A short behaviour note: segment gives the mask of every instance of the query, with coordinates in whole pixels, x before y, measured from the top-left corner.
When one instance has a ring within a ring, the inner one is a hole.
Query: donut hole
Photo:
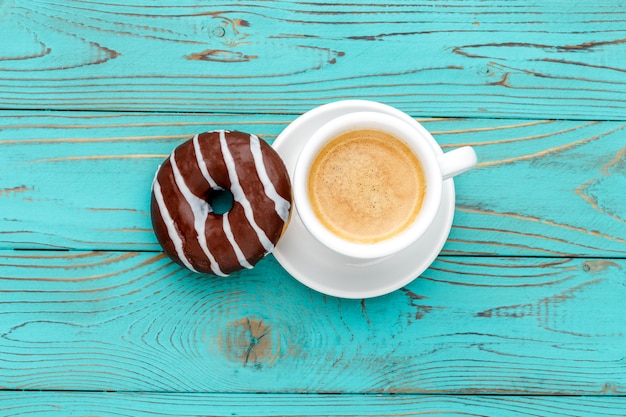
[[[224,214],[228,212],[232,209],[234,200],[233,195],[229,190],[210,190],[207,195],[207,201],[212,208],[214,213],[220,215]]]

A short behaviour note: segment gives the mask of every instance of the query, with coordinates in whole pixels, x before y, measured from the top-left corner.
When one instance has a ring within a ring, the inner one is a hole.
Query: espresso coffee
[[[391,134],[375,130],[354,130],[335,137],[325,145],[315,158],[309,174],[308,190],[313,210],[322,224],[337,236],[356,243],[374,243],[388,239],[402,232],[413,222],[420,210],[426,189],[424,173],[419,160],[405,143]]]

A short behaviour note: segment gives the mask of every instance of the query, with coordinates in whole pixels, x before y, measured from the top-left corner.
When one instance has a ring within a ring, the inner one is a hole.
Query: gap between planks
[[[121,114],[140,115],[144,114],[161,115],[200,115],[223,116],[227,115],[232,116],[286,116],[294,119],[305,113],[303,112],[290,113],[288,112],[266,112],[240,111],[236,112],[228,111],[209,111],[205,112],[199,111],[188,111],[184,110],[176,111],[150,110],[98,109],[76,109],[72,108],[64,109],[31,108],[0,108],[0,113],[7,112],[39,112],[48,114],[56,112],[61,113],[108,114]],[[425,116],[416,116],[407,112],[410,116],[414,118],[419,122],[423,121],[442,120],[469,120],[473,119],[482,120],[506,120],[535,121],[540,119],[535,118],[507,116],[487,116],[475,115],[470,117],[460,116],[441,116],[437,115]],[[614,118],[594,119],[594,120],[579,118],[544,118],[540,120],[551,121],[563,121],[586,122],[594,121],[605,122],[624,122],[626,118]],[[311,110],[320,106],[312,106]]]

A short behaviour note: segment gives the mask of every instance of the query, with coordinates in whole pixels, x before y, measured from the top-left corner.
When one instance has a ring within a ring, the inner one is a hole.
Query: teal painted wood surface
[[[0,124],[0,209],[0,247],[5,248],[34,248],[160,250],[151,229],[148,206],[151,181],[158,166],[176,146],[197,133],[217,128],[230,128],[256,133],[271,143],[290,121],[289,116],[259,115],[196,115],[54,112],[43,115],[36,112],[5,112]],[[626,253],[626,201],[623,197],[626,186],[626,122],[484,119],[419,119],[434,135],[446,151],[467,143],[475,147],[480,161],[478,168],[456,179],[457,207],[453,230],[444,253],[513,256],[604,256],[623,257]]]
[[[525,0],[465,2],[456,0],[420,1],[329,1],[205,2],[189,0],[158,4],[144,0],[100,2],[35,0],[27,1],[3,1],[0,7],[0,104],[3,108],[133,110],[289,113],[300,112],[320,104],[344,98],[367,98],[387,102],[419,116],[566,118],[597,120],[623,120],[626,109],[626,8],[622,0],[600,2],[559,0],[529,3]]]
[[[3,389],[123,391],[325,393],[419,393],[564,395],[623,394],[626,390],[626,322],[626,262],[622,259],[440,257],[416,282],[387,296],[364,300],[341,300],[311,291],[283,272],[271,256],[252,269],[221,280],[183,271],[160,253],[106,252],[3,251],[1,255],[0,303],[0,379]]]
[[[14,393],[0,393],[0,399],[6,406],[4,415],[8,417],[18,417],[34,415],[61,415],[86,416],[96,414],[103,417],[122,416],[134,417],[175,415],[181,417],[204,415],[219,416],[253,415],[258,416],[355,416],[478,416],[527,417],[543,416],[575,417],[622,417],[626,404],[624,397],[546,397],[466,396],[366,395],[235,395],[187,394],[69,393],[60,398],[54,393]],[[175,409],[174,414],[167,409]]]
[[[626,6],[622,1],[590,2],[555,0],[533,4],[523,1],[320,1],[208,2],[0,0],[0,416],[292,415],[626,416],[626,306]],[[217,128],[232,128],[258,134],[271,143],[296,116],[318,105],[345,98],[373,99],[394,105],[424,123],[446,151],[469,143],[479,156],[478,168],[456,179],[457,205],[453,228],[441,256],[413,283],[387,296],[364,300],[341,300],[309,290],[287,274],[271,255],[253,269],[222,280],[188,273],[163,256],[152,233],[148,209],[149,188],[157,166],[174,147],[195,133]]]

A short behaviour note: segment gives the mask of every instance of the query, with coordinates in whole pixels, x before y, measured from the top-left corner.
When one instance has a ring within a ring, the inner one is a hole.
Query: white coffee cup
[[[365,262],[380,258],[384,258],[403,250],[418,240],[432,224],[440,207],[443,181],[468,170],[477,164],[477,156],[471,147],[465,146],[443,154],[437,154],[431,145],[432,137],[419,123],[417,128],[392,115],[376,112],[354,112],[337,117],[319,127],[308,140],[298,157],[293,178],[293,191],[295,206],[302,222],[308,231],[321,243],[336,253],[352,258],[356,262]],[[325,226],[314,211],[309,193],[309,175],[314,161],[324,146],[341,134],[356,130],[375,130],[387,133],[399,139],[407,145],[419,161],[423,170],[426,187],[421,208],[413,221],[404,230],[389,238],[373,243],[360,243],[341,237]]]

